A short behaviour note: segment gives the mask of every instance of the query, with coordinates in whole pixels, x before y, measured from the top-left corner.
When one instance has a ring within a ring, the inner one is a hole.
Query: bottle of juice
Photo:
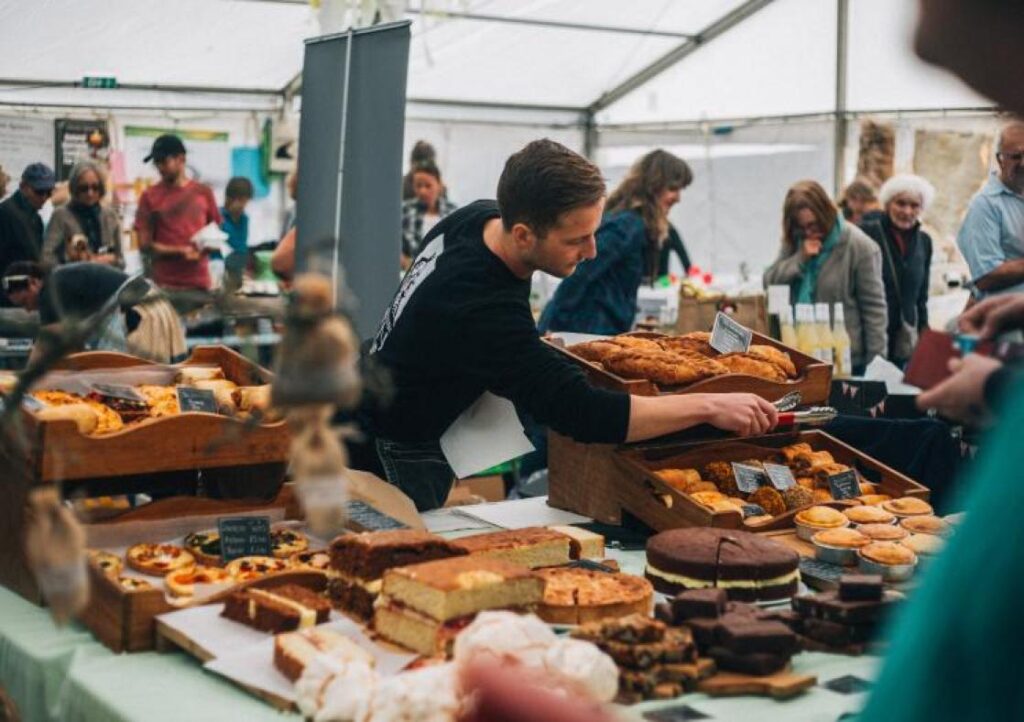
[[[813,315],[813,306],[806,304],[798,304],[796,307],[796,316],[797,324],[796,329],[798,344],[798,349],[806,355],[817,358],[819,345]]]
[[[843,304],[835,303],[833,310],[833,326],[832,333],[835,359],[833,373],[833,377],[848,377],[852,374],[851,351],[851,339],[845,326]]]
[[[794,326],[793,311],[792,306],[786,306],[782,311],[780,315],[780,341],[785,345],[791,348],[799,348],[796,330]]]
[[[815,306],[815,315],[816,327],[818,334],[820,347],[819,356],[824,363],[834,364],[834,342],[830,324],[829,307],[827,303],[817,303]]]

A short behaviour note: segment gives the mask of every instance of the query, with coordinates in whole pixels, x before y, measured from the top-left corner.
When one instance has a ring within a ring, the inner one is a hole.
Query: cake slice
[[[301,631],[280,634],[275,637],[274,658],[274,666],[291,681],[297,681],[313,658],[321,654],[331,658],[345,661],[358,660],[363,661],[372,668],[375,663],[374,656],[339,631],[315,627]]]
[[[585,559],[603,559],[605,554],[605,541],[604,536],[576,526],[550,526],[550,530],[569,537],[570,543],[570,556],[572,560]]]
[[[333,575],[328,587],[329,596],[336,607],[362,620],[369,620],[373,615],[373,605],[381,589],[381,577],[386,569],[467,554],[466,552],[439,536],[420,530],[391,530],[341,535],[333,541],[330,548],[330,567]]]
[[[444,653],[458,632],[470,623],[477,612],[489,609],[504,609],[530,611],[543,600],[544,581],[523,566],[496,559],[477,556],[469,556],[436,561],[388,570],[384,575],[382,594],[375,606],[373,627],[381,636],[414,651],[429,656]]]
[[[221,616],[263,631],[277,633],[312,627],[328,620],[331,606],[325,598],[308,588],[288,583],[271,589],[248,588],[232,593],[226,600]]]
[[[563,533],[542,527],[531,527],[521,529],[501,531],[462,537],[452,542],[467,553],[510,562],[531,568],[565,565],[570,562],[570,537]]]

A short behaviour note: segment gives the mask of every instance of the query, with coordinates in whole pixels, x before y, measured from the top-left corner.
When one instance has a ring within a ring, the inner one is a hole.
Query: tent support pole
[[[847,108],[847,78],[849,0],[837,0],[837,22],[835,100],[834,138],[834,192],[836,199],[841,195],[844,186],[848,127]]]
[[[598,131],[595,114],[588,111],[585,115],[583,126],[583,148],[585,157],[595,162],[595,157],[598,147]]]

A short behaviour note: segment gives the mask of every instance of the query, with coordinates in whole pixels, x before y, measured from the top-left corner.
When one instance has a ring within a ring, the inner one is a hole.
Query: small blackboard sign
[[[218,413],[218,408],[216,398],[212,390],[182,386],[178,386],[176,389],[180,413],[193,412]]]
[[[857,498],[861,493],[860,488],[856,472],[851,469],[828,477],[829,488],[833,499],[839,500]]]
[[[853,694],[867,691],[871,685],[867,680],[854,675],[846,675],[830,680],[822,685],[833,692],[841,694]]]
[[[755,492],[761,486],[768,482],[764,471],[759,468],[739,463],[733,462],[732,467],[738,488],[741,491],[748,494]]]
[[[693,720],[698,720],[711,719],[710,716],[695,709],[687,705],[677,705],[679,706],[668,707],[644,713],[644,719],[654,722],[685,722]]]
[[[779,491],[784,491],[795,486],[796,482],[791,470],[787,466],[775,464],[765,463],[764,468],[766,474],[771,484]]]
[[[736,321],[725,313],[717,312],[710,340],[711,347],[723,354],[730,353],[744,353],[748,351],[752,340],[752,331]]]
[[[757,504],[744,504],[741,509],[744,519],[766,515],[766,513],[763,507]]]
[[[808,587],[819,590],[833,589],[838,588],[840,577],[847,572],[845,567],[808,557],[801,557],[799,567],[801,578]]]
[[[248,556],[270,556],[272,551],[270,535],[270,521],[268,516],[250,516],[246,517],[226,517],[218,519],[217,525],[221,543],[221,558],[225,563],[237,558]]]
[[[363,530],[368,531],[375,531],[391,529],[404,529],[408,526],[361,501],[353,500],[346,503],[346,512],[349,520]]]
[[[130,386],[116,384],[94,383],[91,387],[93,391],[105,397],[115,399],[138,403],[145,403],[145,398]]]

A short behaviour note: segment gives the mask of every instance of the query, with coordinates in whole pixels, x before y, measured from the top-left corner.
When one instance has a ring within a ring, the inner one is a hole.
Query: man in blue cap
[[[24,169],[18,190],[9,198],[0,204],[0,270],[17,261],[39,261],[43,238],[43,221],[38,212],[52,194],[56,181],[54,170],[42,163],[32,163]],[[0,305],[12,306],[5,293],[0,300]]]

